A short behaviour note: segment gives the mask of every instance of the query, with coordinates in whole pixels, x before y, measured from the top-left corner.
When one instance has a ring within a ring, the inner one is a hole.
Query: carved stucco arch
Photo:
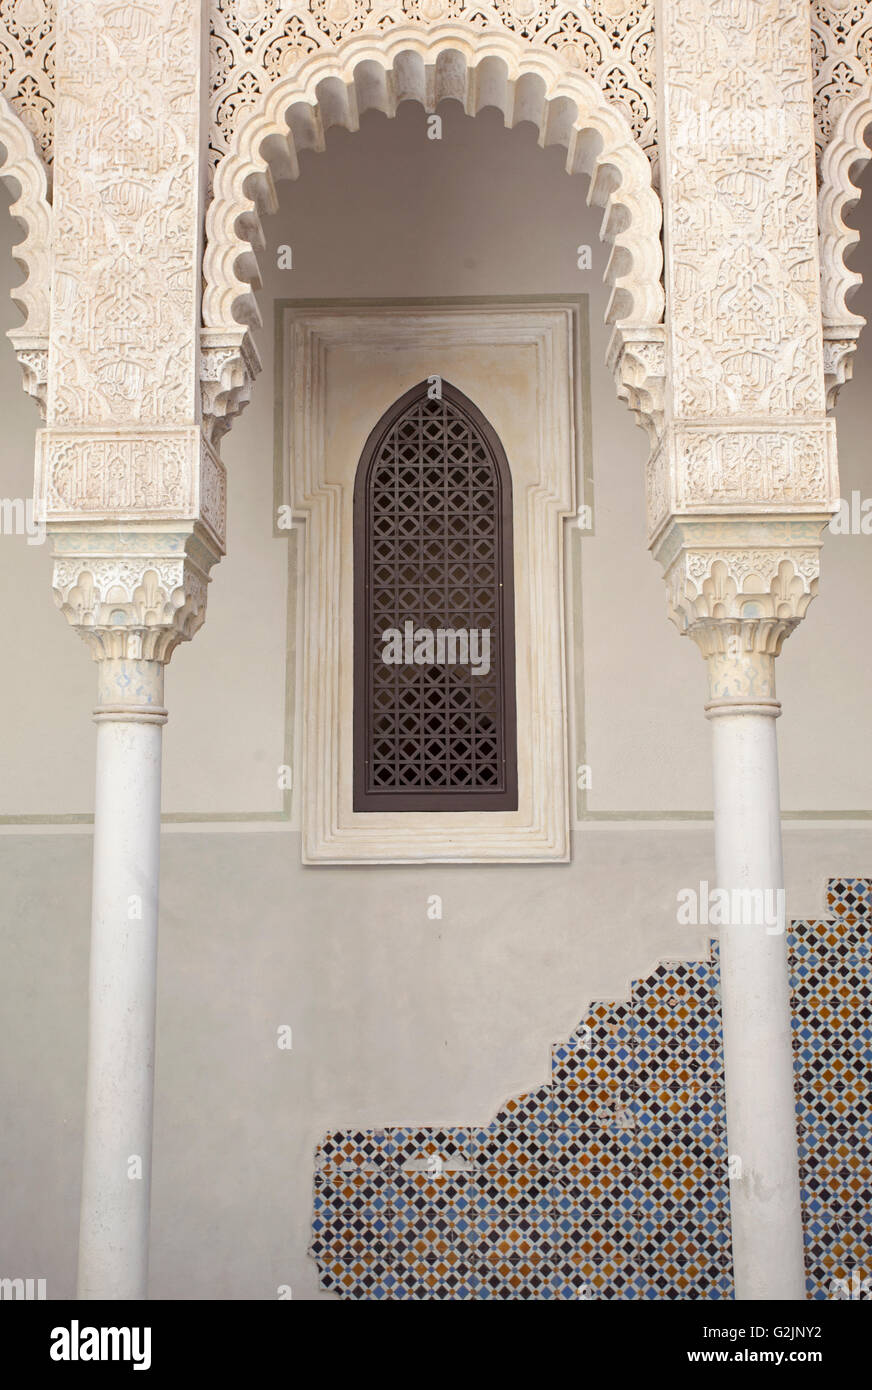
[[[636,408],[646,401],[651,378],[661,373],[664,296],[662,285],[661,204],[652,184],[650,162],[636,141],[626,117],[588,76],[567,70],[553,50],[507,34],[478,34],[464,26],[442,25],[423,36],[419,27],[401,26],[384,35],[354,35],[330,50],[312,53],[265,94],[240,121],[230,149],[217,166],[206,224],[203,315],[204,416],[213,435],[220,435],[248,398],[252,378],[260,365],[247,329],[261,322],[254,295],[261,285],[255,253],[264,246],[260,215],[278,210],[273,176],[296,178],[299,150],[324,150],[326,132],[333,124],[356,130],[361,113],[374,109],[393,116],[401,101],[413,99],[432,112],[443,99],[458,99],[470,116],[491,105],[501,111],[507,126],[532,120],[542,145],[562,144],[567,150],[566,171],[589,174],[588,202],[605,209],[600,237],[612,246],[604,277],[611,289],[605,320],[615,328],[608,359],[621,378],[618,392]]]
[[[49,326],[52,232],[52,210],[48,195],[48,176],[32,135],[5,97],[0,95],[0,177],[15,199],[10,208],[10,214],[24,226],[27,235],[12,250],[13,258],[25,273],[25,280],[11,289],[11,297],[24,314],[25,322],[9,331],[9,337],[23,367],[25,387],[30,394],[42,400],[45,391]]]
[[[839,116],[830,141],[821,156],[820,167],[819,216],[822,314],[828,405],[834,406],[839,387],[851,377],[853,356],[860,331],[867,320],[849,308],[848,301],[855,288],[862,282],[862,275],[848,267],[845,257],[860,238],[860,232],[847,224],[846,217],[859,201],[861,193],[853,178],[872,157],[866,138],[872,131],[872,83],[871,79]]]

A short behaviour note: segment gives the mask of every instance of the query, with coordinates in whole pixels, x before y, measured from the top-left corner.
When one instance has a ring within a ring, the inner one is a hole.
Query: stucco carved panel
[[[663,436],[647,467],[648,537],[666,576],[671,617],[707,657],[712,700],[774,701],[774,657],[816,593],[821,532],[839,496],[833,421],[827,421],[821,318],[809,9],[772,0],[661,0],[657,13],[661,54],[661,148],[667,252],[667,395]]]
[[[810,136],[812,105],[807,12],[776,0],[710,0],[706,5],[668,2],[661,7],[664,194],[668,226],[667,295],[671,304],[671,363],[674,415],[689,419],[812,414],[823,410],[814,155]]]
[[[715,429],[682,425],[674,427],[677,465],[676,509],[726,504],[748,504],[770,508],[826,508],[837,501],[834,429],[828,420],[818,424],[747,428],[739,427]]]
[[[96,0],[60,0],[58,12],[59,64],[57,83],[53,321],[49,389],[49,423],[191,423],[196,417],[197,316],[199,292],[200,197],[198,163],[200,132],[200,7],[191,0],[139,0],[134,4],[108,6]]]
[[[224,551],[226,488],[223,469],[198,424],[202,190],[200,171],[205,132],[201,98],[204,7],[200,0],[57,0],[58,55],[51,333],[49,348],[48,428],[39,433],[35,495],[53,538],[55,599],[70,623],[86,639],[95,658],[167,661],[178,642],[190,638],[204,619],[209,568]]]
[[[49,516],[94,512],[106,514],[157,511],[178,511],[192,504],[191,490],[190,441],[183,436],[152,435],[143,437],[116,435],[99,438],[83,438],[76,434],[67,437],[56,431],[46,438],[48,449],[47,503]]]

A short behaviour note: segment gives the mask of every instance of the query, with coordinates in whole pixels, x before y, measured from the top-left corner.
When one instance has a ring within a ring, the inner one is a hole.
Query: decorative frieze
[[[612,99],[623,106],[640,143],[656,160],[656,133],[654,5],[651,0],[591,0],[568,8],[557,0],[490,0],[472,7],[468,0],[378,0],[364,5],[357,0],[304,0],[290,8],[274,0],[210,0],[211,161],[215,164],[230,146],[238,115],[268,89],[269,84],[310,53],[336,43],[343,35],[369,30],[383,32],[402,20],[424,26],[468,16],[472,24],[539,40],[559,54],[566,66],[592,77]],[[0,0],[0,83],[49,164],[53,155],[55,0]],[[872,20],[866,0],[810,0],[816,148],[825,150],[837,120],[872,73]]]
[[[654,541],[668,517],[676,515],[750,513],[828,513],[835,509],[839,495],[834,421],[825,419],[815,423],[801,423],[791,426],[768,423],[749,428],[737,425],[714,427],[677,423],[671,425],[649,458],[646,473],[646,492],[649,541]]]
[[[117,429],[100,433],[57,428],[40,431],[37,473],[37,494],[45,520],[50,524],[62,521],[130,519],[151,520],[200,518],[209,527],[222,554],[225,536],[226,484],[224,466],[202,436],[199,427],[142,431]]]
[[[677,464],[676,510],[734,504],[769,507],[785,506],[820,509],[838,500],[833,422],[825,420],[815,424],[757,426],[750,429],[739,426],[716,428],[676,424],[674,428],[674,454]]]

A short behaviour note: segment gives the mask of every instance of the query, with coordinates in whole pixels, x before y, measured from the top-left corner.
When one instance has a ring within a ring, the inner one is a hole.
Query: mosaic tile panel
[[[664,962],[646,979],[634,983],[629,1001],[597,1002],[569,1039],[553,1046],[550,1079],[541,1088],[508,1100],[492,1121],[480,1127],[343,1131],[327,1135],[317,1150],[312,1244],[323,1288],[357,1300],[729,1299],[733,1297],[717,944],[712,942],[710,959],[700,962]]]
[[[827,884],[828,919],[792,922],[789,942],[793,1015],[794,1073],[803,1208],[807,1294],[811,1299],[872,1299],[872,1132],[870,1128],[870,1059],[872,1055],[872,957],[869,950],[872,921],[872,879],[838,879]]]
[[[733,1298],[717,946],[708,962],[662,964],[647,980],[635,984],[629,1001],[596,1003],[570,1038],[554,1046],[549,1083],[508,1101],[490,1124],[477,1128],[392,1129],[329,1134],[318,1148],[312,1252],[320,1267],[322,1287],[355,1299],[714,1299]],[[828,918],[792,922],[788,940],[792,991],[796,1102],[808,1296],[812,1299],[872,1299],[872,1127],[870,1123],[870,1058],[872,1054],[872,880],[840,879],[827,884]]]

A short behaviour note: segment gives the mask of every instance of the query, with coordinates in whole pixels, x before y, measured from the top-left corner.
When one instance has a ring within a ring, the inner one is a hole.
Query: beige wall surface
[[[574,1027],[592,998],[620,995],[662,956],[692,957],[704,949],[705,931],[676,925],[676,891],[714,877],[711,823],[671,817],[710,809],[710,763],[703,660],[669,623],[661,574],[645,548],[643,472],[647,446],[606,373],[598,216],[584,206],[584,181],[564,175],[561,150],[538,150],[531,127],[505,132],[495,112],[472,121],[446,107],[442,141],[427,141],[423,111],[404,107],[395,122],[368,116],[359,133],[331,132],[325,155],[304,154],[299,182],[281,186],[281,212],[269,222],[259,343],[265,365],[251,404],[223,444],[229,477],[229,554],[215,570],[205,628],[170,663],[164,801],[168,813],[226,817],[225,824],[169,825],[164,836],[153,1214],[152,1296],[269,1298],[286,1282],[298,1297],[316,1296],[315,1266],[306,1258],[314,1145],[324,1130],[347,1125],[486,1121],[506,1097],[546,1077],[549,1045]],[[378,298],[589,294],[595,535],[571,539],[581,558],[581,622],[570,641],[583,660],[573,676],[583,695],[583,748],[594,778],[587,815],[577,826],[571,866],[305,867],[275,779],[287,745],[288,540],[274,534],[274,299]],[[48,1277],[50,1298],[73,1291],[83,1097],[91,833],[82,818],[92,807],[94,669],[84,648],[51,603],[49,547],[0,536],[0,578],[8,613],[1,709],[0,830],[0,1275]],[[872,736],[867,608],[872,586],[872,536],[829,537],[824,552],[821,594],[778,662],[784,808],[817,817],[785,825],[786,872],[791,915],[820,914],[828,874],[872,874],[870,826],[820,818],[829,812],[872,812]],[[23,394],[11,349],[0,353],[3,432],[0,497],[30,496],[36,407]],[[838,410],[843,495],[872,495],[868,450],[872,339],[868,338]],[[17,321],[4,290],[19,277],[8,251],[19,235],[6,214],[0,217],[0,327]],[[871,236],[854,263],[872,271],[872,201],[858,214]],[[577,246],[593,246],[594,271],[577,269]],[[293,1051],[276,1049],[276,1028],[292,1025]],[[293,246],[293,271],[277,269],[278,245]],[[443,896],[443,920],[427,920],[426,898]],[[864,286],[856,307],[872,311],[872,287]]]

